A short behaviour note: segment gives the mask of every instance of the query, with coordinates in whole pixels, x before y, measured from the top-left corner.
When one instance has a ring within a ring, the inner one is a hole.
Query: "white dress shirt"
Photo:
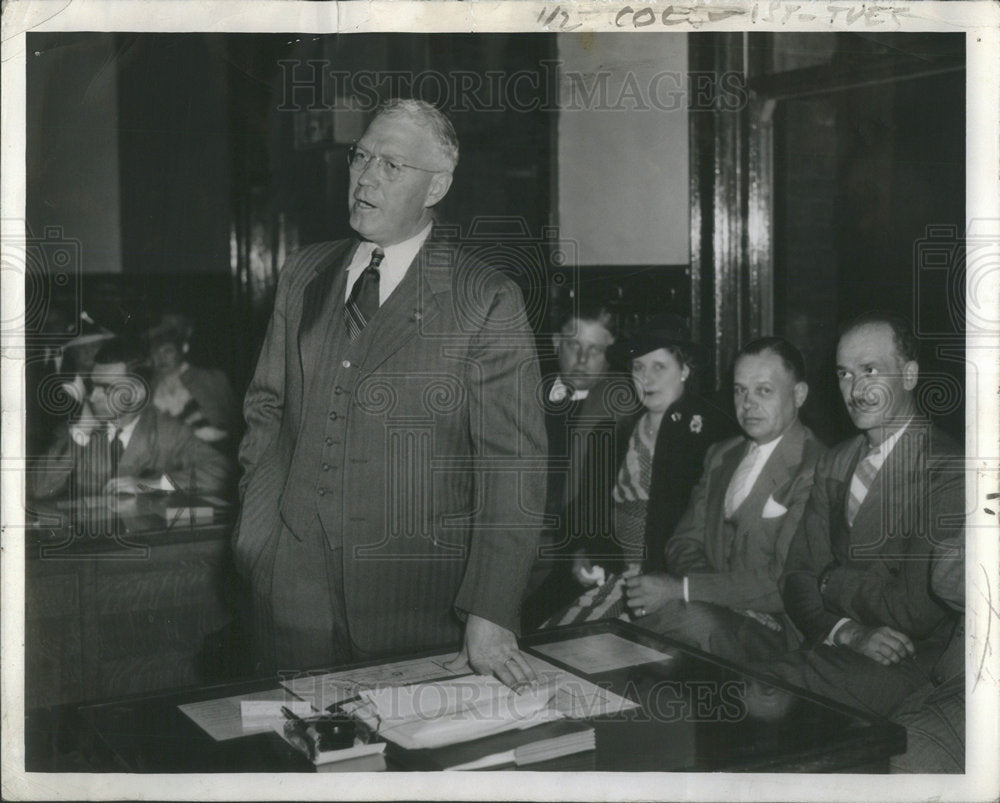
[[[379,305],[384,304],[391,294],[404,278],[409,267],[432,230],[432,224],[428,223],[426,227],[416,235],[405,241],[383,248],[384,257],[379,267]],[[344,298],[346,302],[357,279],[370,263],[372,252],[379,246],[369,241],[363,241],[357,249],[348,267],[348,274]]]

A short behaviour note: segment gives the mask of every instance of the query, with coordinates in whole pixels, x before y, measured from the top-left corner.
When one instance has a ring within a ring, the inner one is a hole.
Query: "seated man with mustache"
[[[891,313],[872,312],[855,319],[842,331],[837,350],[837,377],[847,410],[861,433],[832,449],[817,465],[814,487],[803,518],[793,539],[781,583],[787,612],[805,636],[807,648],[783,657],[766,667],[789,682],[881,716],[890,716],[903,699],[930,681],[960,619],[931,585],[935,567],[953,550],[962,548],[964,497],[960,446],[919,413],[915,399],[919,372],[916,341],[907,322]]]

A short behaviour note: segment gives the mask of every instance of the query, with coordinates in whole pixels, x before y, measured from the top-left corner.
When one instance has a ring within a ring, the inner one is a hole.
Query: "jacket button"
[[[329,471],[331,467],[328,463],[323,463],[322,466],[322,470],[325,471]]]
[[[337,412],[333,411],[329,415],[330,420],[335,420],[339,417],[338,416]]]
[[[326,445],[330,446],[334,442],[332,437],[327,437],[325,440]]]
[[[340,395],[344,392],[341,386],[337,385],[336,387],[335,385],[334,391],[335,395]]]
[[[351,367],[351,363],[350,360],[345,359],[342,363],[342,367],[346,369]]]
[[[324,496],[326,492],[326,488],[321,488],[317,489],[317,493],[320,497]]]

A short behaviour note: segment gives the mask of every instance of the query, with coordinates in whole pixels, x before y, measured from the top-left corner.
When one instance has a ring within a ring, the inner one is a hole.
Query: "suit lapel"
[[[151,405],[147,405],[141,415],[125,449],[122,453],[118,468],[118,476],[139,476],[149,469],[150,457],[155,453],[155,412]]]
[[[441,313],[440,295],[450,290],[450,267],[440,267],[428,264],[428,241],[417,255],[400,283],[364,329],[361,338],[367,341],[367,352],[365,358],[365,371],[372,371],[398,351],[401,347],[415,338]]]
[[[345,241],[321,258],[315,269],[315,276],[304,288],[299,331],[300,355],[317,355],[326,334],[326,326],[342,317],[341,311],[343,304],[338,301],[343,298],[347,279],[347,267],[360,243],[357,239]],[[326,325],[317,325],[322,320]]]
[[[806,430],[799,424],[794,424],[784,435],[774,451],[769,457],[748,496],[737,512],[738,527],[741,531],[751,527],[762,518],[763,510],[769,497],[789,481],[794,467],[798,465]]]
[[[898,520],[907,514],[906,503],[907,495],[920,487],[920,480],[911,476],[919,462],[919,453],[922,448],[919,423],[914,419],[889,453],[873,481],[865,498],[859,508],[852,526],[851,547],[868,554],[878,553],[888,537],[897,530]],[[854,469],[848,479],[847,495],[850,493],[850,484]],[[863,450],[857,455],[860,460]]]
[[[729,485],[740,462],[746,454],[750,444],[746,438],[742,438],[740,442],[733,446],[723,457],[715,476],[715,481],[710,483],[707,503],[708,509],[707,533],[713,534],[704,541],[709,549],[718,544],[723,550],[728,549],[728,539],[724,537],[726,524],[725,519],[725,496]],[[709,558],[713,565],[721,565],[725,558],[725,554],[715,555],[709,554]]]

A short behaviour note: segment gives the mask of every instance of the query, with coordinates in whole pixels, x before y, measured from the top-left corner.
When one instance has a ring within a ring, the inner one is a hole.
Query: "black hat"
[[[687,324],[681,317],[668,313],[661,313],[648,320],[644,326],[632,337],[615,344],[608,351],[609,359],[620,364],[659,349],[673,346],[682,348],[694,361],[701,362],[705,356],[702,347],[691,340]]]

